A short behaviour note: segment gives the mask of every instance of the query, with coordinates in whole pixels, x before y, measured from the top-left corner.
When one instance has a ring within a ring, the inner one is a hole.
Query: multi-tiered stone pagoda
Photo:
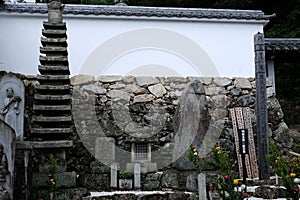
[[[71,122],[71,108],[70,101],[71,97],[70,92],[69,69],[67,45],[66,24],[62,18],[62,13],[63,7],[59,1],[52,1],[49,5],[48,21],[43,22],[42,38],[41,39],[42,46],[40,48],[40,64],[38,67],[40,73],[37,77],[39,84],[36,88],[35,103],[33,108],[36,114],[34,121],[37,126],[31,130],[31,132],[35,138],[40,138],[44,140],[62,140],[67,138],[72,133]]]

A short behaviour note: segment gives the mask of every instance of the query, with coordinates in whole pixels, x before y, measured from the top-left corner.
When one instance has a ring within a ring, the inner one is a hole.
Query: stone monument
[[[1,78],[0,83],[0,119],[1,119],[7,123],[11,128],[15,130],[16,136],[18,140],[23,140],[23,135],[24,113],[24,84],[22,80],[15,75],[11,73],[8,73]]]
[[[13,178],[14,170],[15,150],[15,146],[16,136],[15,131],[6,123],[2,120],[0,118],[0,200],[9,199],[13,199],[14,177]]]

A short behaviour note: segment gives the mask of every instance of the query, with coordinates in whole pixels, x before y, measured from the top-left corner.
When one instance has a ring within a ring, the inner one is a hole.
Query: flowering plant
[[[57,180],[55,176],[57,174],[58,170],[58,165],[57,163],[58,159],[54,158],[53,154],[50,154],[49,157],[48,171],[49,171],[48,175],[50,187],[54,189],[57,187]]]
[[[232,169],[229,162],[229,157],[227,152],[222,150],[222,148],[218,145],[216,145],[212,150],[212,154],[210,158],[209,159],[205,159],[206,163],[207,163],[215,168],[220,170],[220,174],[216,177],[216,186],[215,188],[220,197],[224,200],[229,200],[233,199],[237,200],[242,199],[246,196],[247,196],[247,193],[243,193],[243,191],[239,191],[238,189],[239,185],[239,180],[235,178],[235,174]]]
[[[283,156],[281,156],[276,146],[275,142],[271,140],[269,143],[269,150],[270,154],[267,157],[267,161],[271,166],[275,174],[276,173],[280,178],[281,176],[281,183],[286,189],[286,196],[295,199],[299,199],[300,195],[299,191],[299,187],[295,182],[295,178],[298,174],[292,169],[290,167]]]
[[[201,159],[198,152],[197,147],[195,145],[191,144],[190,147],[190,149],[188,153],[188,158],[195,164],[197,173],[201,173],[202,170],[200,160],[201,162]]]

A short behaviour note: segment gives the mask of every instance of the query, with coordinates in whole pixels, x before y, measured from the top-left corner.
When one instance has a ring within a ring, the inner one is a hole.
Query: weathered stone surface
[[[126,85],[124,90],[129,93],[132,94],[130,93],[135,93],[135,91],[136,91],[140,88],[138,86],[131,84],[127,84],[129,85]]]
[[[259,197],[265,199],[276,199],[277,197],[276,189],[274,188],[267,187],[261,186],[255,189],[255,191],[256,197]]]
[[[91,92],[95,94],[106,94],[107,92],[108,91],[104,88],[100,86],[93,84],[88,84],[90,85],[85,85],[81,87],[82,92],[83,91],[87,91]]]
[[[284,115],[279,102],[275,97],[270,97],[272,98],[268,98],[267,101],[268,116],[268,120],[275,122],[279,122],[283,119]]]
[[[278,128],[274,131],[273,132],[274,136],[274,140],[275,140],[280,143],[281,143],[283,147],[287,148],[291,148],[293,145],[293,139],[288,133],[289,129],[285,122],[281,122],[278,126]]]
[[[292,137],[294,141],[294,142],[299,143],[300,143],[300,135],[299,131],[294,129],[290,129],[288,133],[290,137]]]
[[[174,172],[165,172],[162,177],[161,184],[162,187],[165,188],[178,188],[179,185],[178,184],[177,174]]]
[[[237,104],[240,106],[244,107],[249,106],[255,103],[256,101],[256,100],[255,96],[248,94],[249,95],[244,95],[239,97],[237,100]]]
[[[55,178],[57,179],[57,182],[60,187],[75,187],[76,185],[76,173],[74,172],[65,172],[61,173],[55,174]],[[49,179],[48,174],[37,173],[33,173],[33,176],[32,174],[33,182],[32,180],[33,187],[50,187],[50,183]]]
[[[102,161],[103,163],[107,165],[113,163],[115,160],[115,147],[114,142],[116,141],[112,138],[104,137],[97,137],[95,143],[95,158]]]
[[[194,192],[198,191],[198,187],[197,174],[191,174],[187,177],[186,184],[186,188],[188,191],[192,191]]]
[[[168,200],[198,200],[196,195],[194,193],[180,192],[175,192],[173,193],[168,193]]]
[[[139,86],[147,86],[159,83],[159,80],[158,79],[154,77],[140,76],[138,77],[136,77],[136,81]]]
[[[96,79],[99,81],[104,83],[108,83],[120,81],[122,80],[122,76],[106,75],[104,76],[100,76]]]
[[[252,88],[251,84],[247,78],[237,77],[239,78],[236,78],[234,82],[234,86],[237,88],[247,89],[251,89]]]
[[[138,199],[143,200],[166,200],[168,199],[167,194],[143,194],[145,195],[140,195],[142,196],[138,197]]]
[[[234,95],[232,96],[237,96],[241,94],[242,93],[242,89],[240,88],[232,88],[234,89],[230,90],[230,94]]]
[[[144,183],[142,188],[144,189],[142,190],[149,191],[156,190],[158,189],[160,185],[160,181],[158,180],[150,180],[152,181],[148,181]]]
[[[202,173],[198,174],[198,186],[199,196],[199,200],[205,200],[207,199],[206,188],[206,175]]]
[[[152,85],[148,87],[148,89],[151,93],[157,97],[162,97],[167,92],[163,85],[160,83],[158,84]]]
[[[136,189],[140,189],[141,187],[141,167],[140,163],[135,163],[134,166],[134,188]]]
[[[79,186],[84,187],[90,190],[95,190],[99,191],[108,190],[110,185],[110,179],[108,174],[85,174],[79,176],[78,181]]]
[[[148,102],[154,100],[155,96],[154,98],[154,95],[150,94],[144,94],[142,95],[138,95],[134,97],[133,103],[139,103]]]
[[[190,170],[194,169],[193,163],[188,160],[186,153],[188,149],[191,142],[193,142],[195,146],[200,147],[205,136],[208,128],[209,120],[207,111],[206,106],[206,98],[205,94],[196,94],[195,91],[203,91],[203,86],[199,80],[195,80],[187,85],[180,99],[180,105],[177,109],[174,118],[174,122],[175,142],[175,147],[173,153],[174,167],[184,170]],[[198,89],[194,87],[202,87],[202,89]]]
[[[215,105],[218,105],[218,107],[223,108],[225,108],[230,105],[230,98],[224,95],[217,95],[212,97],[212,101],[213,101]]]
[[[86,83],[91,83],[95,81],[95,77],[94,77],[90,75],[79,74],[70,78],[70,84],[74,86],[76,85],[80,85]]]
[[[47,175],[48,174],[34,173],[32,175],[32,186],[35,187],[45,187],[49,186],[49,179]]]
[[[84,188],[75,188],[67,189],[69,188],[65,188],[61,189],[58,189],[55,191],[53,199],[59,200],[59,199],[78,200],[84,198],[83,196],[87,196],[88,195],[88,191]],[[40,189],[33,189],[31,190],[32,194],[31,199],[50,199],[50,192],[48,191],[50,190],[38,188]],[[21,195],[16,199],[22,199],[24,198],[24,194],[20,193],[17,195]]]
[[[206,95],[210,95],[225,94],[229,92],[227,91],[222,87],[215,86],[211,85],[207,86],[205,88],[205,93]]]
[[[15,154],[16,136],[15,131],[6,123],[0,119],[0,144],[2,149],[1,150],[0,159],[2,169],[1,170],[1,178],[6,180],[5,181],[1,180],[1,184],[2,189],[6,190],[11,199],[12,199],[14,191],[14,185],[12,181],[14,177],[15,169]],[[2,168],[5,167],[4,169]]]
[[[133,92],[135,93],[133,94],[144,94],[148,93],[148,90],[144,88],[139,88]]]
[[[106,165],[105,165],[99,161],[94,161],[90,163],[91,172],[94,174],[101,174],[110,173],[110,167],[109,167]]]
[[[213,82],[218,86],[223,86],[221,87],[226,86],[227,86],[231,84],[232,81],[233,80],[225,77],[217,77],[213,79]]]
[[[124,89],[125,88],[125,84],[118,83],[116,84],[111,85],[110,84],[109,89]]]
[[[181,83],[186,83],[187,81],[187,79],[183,77],[167,77],[166,79],[165,77],[165,82],[168,83],[174,83],[172,82]]]
[[[25,96],[25,89],[24,84],[22,80],[12,73],[9,73],[0,78],[0,120],[2,120],[8,124],[15,132],[15,134],[17,138],[17,140],[23,140],[24,130],[24,118]]]
[[[120,90],[110,90],[107,94],[107,96],[111,98],[113,101],[124,100],[125,102],[129,102],[130,98],[130,94],[124,91]]]
[[[215,108],[213,113],[212,111],[211,117],[214,119],[225,119],[223,118],[228,117],[228,110],[226,109],[220,108],[216,108],[216,110]]]
[[[133,82],[134,80],[135,82],[135,77],[131,75],[127,75],[129,76],[124,76],[123,79],[122,79],[125,84],[128,84]]]
[[[275,89],[272,87],[268,87],[267,90],[267,98],[271,97],[275,95]]]
[[[62,172],[64,173],[59,173],[56,175],[58,184],[60,185],[58,186],[65,187],[76,187],[76,173],[74,172]]]
[[[199,79],[203,84],[208,85],[212,83],[213,79],[212,77],[200,77],[200,79]]]
[[[273,81],[272,77],[266,77],[266,87],[272,87],[273,85]]]
[[[130,154],[130,145],[127,143],[135,141],[135,138],[123,133],[128,130],[133,133],[137,126],[131,126],[130,121],[137,122],[136,124],[146,125],[156,117],[149,116],[151,106],[160,106],[165,112],[167,120],[162,129],[154,136],[150,135],[149,141],[154,142],[150,161],[158,165],[152,168],[154,172],[161,168],[164,172],[168,171],[178,175],[172,179],[177,181],[178,187],[174,188],[177,184],[167,182],[165,176],[164,187],[162,184],[162,174],[158,175],[154,173],[149,174],[143,174],[143,169],[149,168],[141,165],[141,186],[142,190],[159,190],[164,189],[169,190],[173,189],[195,191],[193,180],[192,176],[188,176],[188,171],[182,171],[196,169],[192,162],[188,160],[186,154],[181,155],[187,160],[169,165],[172,161],[172,155],[175,143],[168,143],[174,139],[174,135],[179,126],[175,111],[179,98],[183,96],[195,100],[185,102],[184,107],[190,108],[191,112],[188,111],[181,112],[192,116],[181,125],[185,128],[184,134],[205,130],[208,139],[203,139],[205,134],[198,134],[199,138],[194,140],[199,142],[199,154],[204,155],[209,153],[217,140],[224,150],[233,152],[233,136],[232,131],[227,128],[231,126],[231,120],[228,116],[228,112],[226,106],[228,101],[230,106],[239,106],[235,101],[242,95],[241,99],[246,97],[242,94],[254,94],[254,88],[248,89],[237,88],[233,83],[235,79],[230,79],[231,83],[227,86],[222,80],[214,79],[222,82],[213,81],[213,78],[200,78],[196,77],[192,80],[200,80],[203,84],[205,88],[205,94],[202,92],[195,92],[198,88],[191,90],[194,96],[190,98],[189,94],[182,91],[187,86],[186,81],[190,79],[181,77],[170,81],[166,78],[157,78],[160,82],[155,84],[140,86],[136,83],[135,77],[127,76],[118,81],[104,83],[93,81],[74,86],[78,92],[82,92],[83,98],[72,97],[72,101],[77,102],[81,110],[86,110],[88,104],[95,102],[96,105],[91,104],[96,111],[97,118],[92,119],[91,113],[85,112],[79,113],[80,119],[78,120],[82,129],[77,129],[77,132],[81,134],[82,138],[89,138],[91,145],[78,145],[76,137],[74,145],[68,153],[68,164],[71,169],[76,169],[80,175],[77,181],[77,187],[89,187],[90,191],[95,190],[99,191],[106,190],[110,190],[117,187],[110,185],[110,168],[96,161],[90,156],[85,147],[86,146],[94,156],[95,150],[95,141],[100,134],[107,137],[114,137],[119,148],[124,148]],[[277,116],[277,120],[275,124],[273,119],[269,118],[270,127],[276,131],[274,135],[269,128],[268,133],[273,140],[277,133],[276,141],[279,147],[289,147],[292,143],[286,135],[292,137],[290,131],[280,134],[278,125],[284,118],[278,119],[278,114],[274,108],[274,103],[268,100],[269,112]],[[197,106],[201,106],[194,101],[202,101],[202,94],[205,98],[203,105],[207,112],[207,121],[203,122],[195,113],[200,111]],[[155,96],[148,88],[153,88],[157,85],[161,85],[168,91],[163,95],[159,95]],[[133,103],[134,98],[142,94],[152,95],[149,101],[144,101]],[[183,195],[174,193],[174,195],[165,194],[161,198],[188,199],[187,193]],[[245,103],[251,106],[252,111],[251,119],[254,126],[256,122],[255,117],[255,101],[250,103]],[[103,189],[97,181],[103,175],[108,177],[105,184],[108,189]],[[114,105],[122,105],[122,101],[114,102],[110,100],[125,100],[129,103],[122,106],[126,115]],[[174,146],[158,155],[154,153],[158,149],[163,149],[164,145]],[[103,92],[99,95],[94,96],[89,94],[94,93],[99,89],[97,87],[107,90],[107,93]],[[91,119],[96,122],[92,127],[85,119]],[[127,170],[127,161],[130,162],[130,155],[126,159],[126,163],[121,163]],[[99,121],[104,133],[97,131],[96,127],[99,126]],[[203,130],[196,129],[197,121]],[[138,138],[138,141],[147,141],[148,138]],[[116,156],[122,158],[123,155],[116,151]],[[119,126],[119,120],[128,126]],[[203,169],[211,170],[213,169],[203,165]],[[115,197],[111,197],[105,196],[106,199],[115,199]],[[232,162],[233,168],[236,169],[236,163]],[[124,91],[126,98],[119,98],[121,97]],[[248,79],[249,83],[254,84],[253,80]],[[189,139],[187,143],[187,148],[191,141]],[[183,135],[183,140],[189,137]],[[18,162],[24,164],[21,158]],[[182,99],[178,105],[182,106]],[[147,129],[138,129],[142,132]],[[88,179],[83,177],[89,174]],[[120,115],[115,114],[116,109]],[[146,136],[137,134],[133,136]],[[294,135],[300,135],[296,131]],[[221,136],[215,134],[220,132]],[[48,178],[46,175],[45,179],[47,182]],[[133,169],[133,163],[130,169]],[[34,93],[30,92],[29,96]],[[39,186],[40,191],[43,189]],[[154,197],[160,198],[159,195]],[[209,131],[206,127],[210,127]],[[294,148],[291,148],[295,153]]]

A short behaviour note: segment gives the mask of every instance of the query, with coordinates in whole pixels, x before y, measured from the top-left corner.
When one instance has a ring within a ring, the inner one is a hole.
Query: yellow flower
[[[216,146],[215,149],[219,151],[221,148],[220,146]]]
[[[198,150],[195,148],[192,150],[195,152]]]
[[[233,182],[233,184],[237,185],[239,183],[238,179],[234,179]]]
[[[292,173],[294,172],[290,173],[291,178],[292,177],[295,177],[296,175],[296,173]]]

